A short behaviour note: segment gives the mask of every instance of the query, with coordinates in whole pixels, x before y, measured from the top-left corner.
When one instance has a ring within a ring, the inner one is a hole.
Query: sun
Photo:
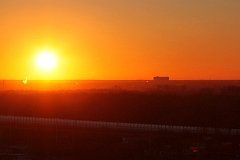
[[[39,69],[45,72],[49,72],[51,71],[57,67],[57,58],[55,53],[51,51],[41,51],[38,55],[36,59],[36,64]]]

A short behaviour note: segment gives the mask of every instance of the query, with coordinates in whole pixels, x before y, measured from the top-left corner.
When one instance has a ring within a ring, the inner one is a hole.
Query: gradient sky
[[[240,79],[240,0],[0,0],[0,79],[23,79],[26,75],[31,79],[150,79],[156,75],[170,76],[173,79]],[[36,69],[34,58],[39,50],[45,49],[54,50],[59,58],[59,67],[50,74],[41,73]]]

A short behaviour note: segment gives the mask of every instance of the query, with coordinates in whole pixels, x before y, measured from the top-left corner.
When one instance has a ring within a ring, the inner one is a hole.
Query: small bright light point
[[[54,54],[53,52],[47,51],[43,51],[45,52],[41,52],[37,57],[36,61],[38,68],[42,70],[47,72],[53,70],[57,65],[57,58]]]
[[[25,86],[28,82],[28,77],[25,77],[25,78],[22,82]]]

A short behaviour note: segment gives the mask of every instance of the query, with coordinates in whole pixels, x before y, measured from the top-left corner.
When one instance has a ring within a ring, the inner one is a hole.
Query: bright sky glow
[[[240,0],[116,0],[88,0],[84,1],[78,0],[0,0],[0,79],[22,79],[28,74],[29,81],[33,79],[40,80],[44,79],[65,80],[88,79],[150,79],[154,76],[168,76],[172,79],[240,79],[240,7]],[[38,53],[44,49],[47,54]],[[36,64],[36,55],[39,55],[38,59]]]

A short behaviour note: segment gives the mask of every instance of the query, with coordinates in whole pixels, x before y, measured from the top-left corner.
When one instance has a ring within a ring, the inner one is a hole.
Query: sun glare
[[[37,55],[36,63],[39,69],[43,71],[48,72],[54,69],[55,67],[56,69],[57,63],[57,58],[55,54],[53,52],[49,51],[42,51],[44,52],[40,52],[38,56]]]

